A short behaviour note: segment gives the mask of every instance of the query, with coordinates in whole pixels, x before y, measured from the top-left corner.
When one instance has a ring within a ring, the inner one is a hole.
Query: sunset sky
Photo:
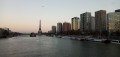
[[[120,9],[120,0],[0,0],[0,28],[2,28],[6,27],[15,32],[28,32],[26,33],[33,32],[38,32],[39,25],[39,21],[41,18],[42,26],[42,30],[43,32],[47,32],[47,31],[51,30],[51,26],[54,25],[56,26],[57,22],[62,22],[66,21],[67,22],[71,22],[71,18],[74,17],[80,17],[80,14],[86,12],[91,12],[92,14],[92,16],[94,16],[94,12],[100,10],[106,10],[108,12],[114,12],[114,10],[119,9]]]

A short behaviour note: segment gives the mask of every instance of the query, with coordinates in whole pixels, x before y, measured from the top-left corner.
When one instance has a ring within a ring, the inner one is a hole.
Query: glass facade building
[[[57,23],[57,33],[61,33],[62,31],[62,23],[58,22],[60,23]]]
[[[96,11],[95,14],[95,30],[100,32],[103,31],[107,30],[107,23],[106,14],[106,10],[98,10],[100,11]]]
[[[90,24],[91,20],[91,13],[90,12],[86,12],[80,15],[81,18],[80,23],[80,30],[83,31],[90,31],[91,29],[91,22]]]
[[[90,24],[91,31],[95,31],[95,17],[91,17]]]
[[[120,31],[120,12],[112,12],[107,14],[108,25],[107,25],[109,32],[113,32]]]
[[[56,26],[52,26],[52,33],[56,33]]]

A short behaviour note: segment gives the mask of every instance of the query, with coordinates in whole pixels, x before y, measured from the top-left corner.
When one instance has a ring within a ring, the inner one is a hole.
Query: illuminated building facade
[[[108,26],[107,25],[109,32],[113,32],[120,31],[120,12],[112,12],[107,14]]]
[[[63,31],[66,32],[70,31],[71,30],[71,26],[70,23],[66,22],[64,22],[63,25]]]
[[[73,17],[71,20],[71,30],[72,30],[76,31],[80,29],[80,23],[79,25],[80,22],[79,17]]]

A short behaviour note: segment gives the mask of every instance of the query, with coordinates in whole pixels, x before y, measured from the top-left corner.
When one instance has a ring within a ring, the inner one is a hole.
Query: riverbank
[[[73,40],[86,41],[96,42],[107,43],[108,44],[109,43],[120,44],[120,40],[113,39],[111,38],[99,37],[86,36],[71,35],[65,36],[57,35],[59,36],[53,36],[51,37],[62,38],[67,38]],[[120,38],[119,36],[118,38]]]

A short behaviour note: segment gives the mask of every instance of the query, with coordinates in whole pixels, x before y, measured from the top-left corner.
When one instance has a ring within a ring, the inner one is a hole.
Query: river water
[[[63,38],[59,38],[44,36],[31,37],[27,36],[17,36],[19,37],[15,37],[4,39],[0,39],[0,57],[120,57],[120,45],[116,44],[106,44],[98,42],[81,41],[74,40]]]

